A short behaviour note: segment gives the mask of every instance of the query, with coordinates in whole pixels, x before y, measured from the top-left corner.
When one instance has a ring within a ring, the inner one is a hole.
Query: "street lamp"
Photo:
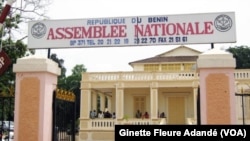
[[[242,111],[242,115],[243,125],[245,125],[245,113],[244,104],[245,106],[244,101],[244,97],[246,96],[250,96],[250,94],[248,93],[244,93],[243,88],[241,88],[241,93],[240,94],[236,93],[235,95],[237,96],[241,96],[241,101]]]

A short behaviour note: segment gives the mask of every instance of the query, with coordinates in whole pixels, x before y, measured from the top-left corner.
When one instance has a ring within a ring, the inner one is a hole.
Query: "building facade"
[[[203,53],[185,46],[179,46],[174,49],[155,56],[150,58],[135,61],[128,64],[134,69],[128,72],[85,72],[82,74],[81,91],[81,104],[79,140],[114,140],[114,124],[133,124],[137,125],[146,124],[198,124],[199,114],[199,97],[199,74],[197,71],[197,62],[198,56]],[[236,116],[238,124],[250,124],[250,97],[235,96],[236,102],[237,115]],[[250,70],[245,69],[243,70],[235,70],[234,74],[235,78],[235,89],[236,93],[248,93],[250,86]],[[98,113],[106,113],[115,114],[115,118],[99,116]],[[93,110],[97,114],[93,117]],[[144,115],[148,112],[148,116]],[[137,114],[138,110],[140,114]]]

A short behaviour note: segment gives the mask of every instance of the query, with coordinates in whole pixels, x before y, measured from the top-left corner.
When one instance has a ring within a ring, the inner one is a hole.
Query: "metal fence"
[[[15,100],[14,96],[0,96],[0,141],[2,141],[3,138],[4,140],[5,141],[12,141],[14,138],[14,104]]]
[[[56,89],[53,93],[53,124],[52,128],[53,133],[52,137],[52,141],[75,141],[75,135],[78,131],[75,120],[76,120],[75,96],[74,93],[59,89]]]

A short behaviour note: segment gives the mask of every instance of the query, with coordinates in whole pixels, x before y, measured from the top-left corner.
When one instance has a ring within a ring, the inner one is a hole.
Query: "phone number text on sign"
[[[70,40],[70,46],[76,46],[74,47],[81,46],[93,46],[108,45],[116,45],[125,44],[123,45],[129,44],[129,39],[127,38],[123,39],[94,39],[96,40],[92,39],[86,39],[74,40]]]
[[[175,37],[149,37],[135,38],[134,40],[134,44],[158,44],[173,43],[184,43],[188,41],[188,37],[184,36],[180,37],[182,36],[177,36]]]

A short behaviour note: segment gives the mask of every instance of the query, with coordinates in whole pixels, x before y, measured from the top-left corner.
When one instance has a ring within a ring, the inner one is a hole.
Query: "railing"
[[[82,80],[83,81],[120,81],[118,80],[127,81],[143,81],[160,80],[158,81],[167,80],[191,80],[198,79],[198,73],[194,72],[184,72],[178,73],[174,72],[170,73],[158,72],[104,72],[91,72],[89,73],[83,73]]]
[[[90,125],[91,130],[114,130],[115,123],[116,125],[117,123],[116,119],[108,119],[104,118],[102,119],[97,118],[95,119],[91,119],[89,123]],[[132,118],[134,119],[130,119],[127,121],[124,120],[122,123],[120,121],[120,124],[125,124],[136,125],[148,125],[153,124],[152,120],[150,119],[140,119]],[[160,123],[160,118],[159,120],[159,125]]]
[[[89,122],[90,126],[89,126],[91,130],[114,130],[114,127],[117,123],[116,119],[108,119],[102,118],[104,119],[95,118],[97,119],[91,119]],[[161,125],[168,124],[166,119],[164,117],[164,123],[162,118],[160,118],[157,120],[153,122],[151,119],[143,119],[133,118],[126,121],[127,120],[125,120],[119,123],[121,124],[138,125],[146,125],[157,124]],[[193,118],[187,118],[186,120],[186,124],[197,124],[196,120]]]
[[[152,124],[152,121],[149,119],[130,119],[126,122],[129,124],[134,125],[148,125]]]
[[[107,119],[103,118],[105,119],[93,119],[90,121],[90,125],[91,129],[112,129],[113,131],[115,124],[115,120],[113,119]]]
[[[114,119],[107,119],[103,118],[105,119],[94,119],[90,120],[90,129],[93,130],[114,130],[114,126],[116,125],[116,120]],[[122,122],[122,124],[139,125],[148,125],[153,124],[151,120],[152,119],[140,119],[132,118],[134,119],[130,119],[127,121]],[[186,118],[186,124],[189,125],[196,125],[197,123],[196,119],[192,118]],[[158,120],[160,125],[167,124],[168,124],[167,122],[161,123],[162,121],[162,119],[160,119]],[[238,119],[237,122],[237,124],[242,124],[242,120],[240,119]],[[246,122],[246,124],[250,124],[250,119],[247,119]]]
[[[236,71],[235,69],[234,77],[235,75],[235,79],[250,79],[250,69],[238,69]]]
[[[82,77],[82,81],[86,82],[87,81],[120,81],[118,80],[127,81],[150,81],[154,80],[158,81],[179,80],[196,80],[199,78],[199,74],[195,71],[183,72],[138,72],[133,71],[129,72],[87,72],[83,73]],[[250,79],[250,69],[236,69],[234,75],[235,79]]]
[[[116,120],[114,119],[94,119],[90,121],[90,126],[92,130],[96,130],[100,129],[105,130],[114,130],[114,127],[116,123]],[[122,124],[139,125],[148,125],[153,124],[151,120],[152,119],[140,119],[132,118],[134,119],[130,119],[127,121],[122,122]],[[197,123],[196,119],[192,118],[186,118],[186,124],[189,125],[196,125]],[[163,120],[159,119],[159,123],[160,125],[167,124],[168,124],[167,122],[161,123],[162,121]],[[242,124],[242,119],[238,119],[237,122],[237,124]],[[250,119],[247,119],[246,122],[246,124],[250,124]]]

